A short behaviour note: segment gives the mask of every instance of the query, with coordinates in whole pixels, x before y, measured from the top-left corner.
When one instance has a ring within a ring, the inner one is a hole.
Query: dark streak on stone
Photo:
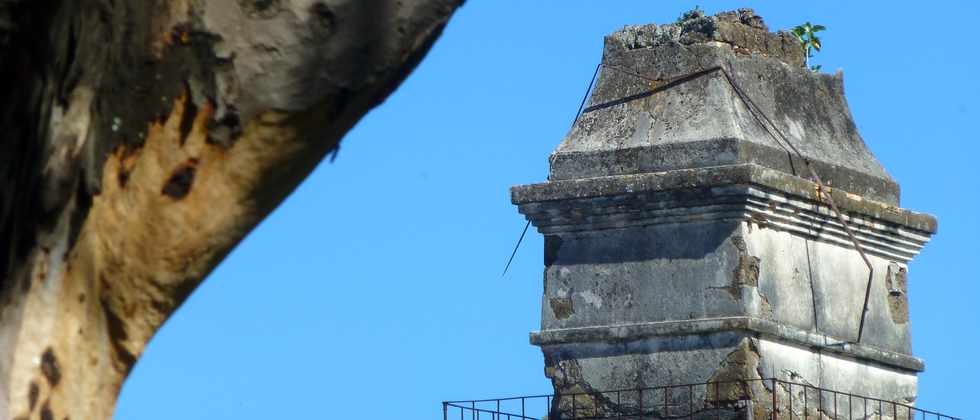
[[[60,383],[61,375],[59,363],[51,347],[48,347],[42,355],[41,358],[41,370],[51,387],[55,387]]]
[[[196,160],[192,160],[175,169],[162,188],[161,193],[177,200],[184,198],[190,191],[196,172]]]
[[[559,252],[563,242],[559,235],[545,235],[544,266],[549,267],[555,263],[558,257]]]
[[[28,396],[29,408],[29,412],[33,412],[37,402],[39,394],[39,388],[36,382],[32,381],[29,386]]]
[[[130,352],[126,348],[124,344],[128,337],[123,320],[112,310],[109,304],[106,300],[102,300],[101,302],[106,321],[107,330],[110,342],[116,354],[116,359],[123,364],[126,376],[136,361],[136,357]]]

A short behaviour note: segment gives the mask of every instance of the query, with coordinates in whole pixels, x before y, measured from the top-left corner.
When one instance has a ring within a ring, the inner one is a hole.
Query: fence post
[[[576,399],[576,395],[574,393],[571,395],[572,401],[572,407],[571,411],[572,413],[572,420],[577,419]],[[560,406],[560,400],[559,402],[559,408]]]
[[[641,419],[644,414],[643,403],[643,388],[639,389],[638,401],[639,411],[639,415]]]
[[[794,419],[793,418],[793,383],[789,381],[789,398],[788,409],[789,415],[790,420]]]
[[[803,396],[804,402],[804,420],[808,419],[808,397],[807,393],[808,389],[808,385],[804,384],[803,386],[804,388],[804,392]]]
[[[622,407],[621,396],[621,392],[622,391],[618,390],[616,391],[617,395],[617,399],[616,410],[617,415],[616,418],[618,419],[622,417],[623,405]]]
[[[774,420],[778,419],[777,408],[777,385],[776,378],[772,378],[772,419]]]
[[[689,400],[689,418],[693,419],[694,409],[694,397],[693,393],[694,389],[693,385],[688,386],[689,390],[689,394],[688,392]]]

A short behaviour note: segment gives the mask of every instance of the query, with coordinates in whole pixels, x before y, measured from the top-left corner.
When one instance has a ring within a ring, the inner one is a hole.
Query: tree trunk
[[[110,419],[120,386],[152,335],[218,262],[330,152],[336,153],[341,137],[370,109],[390,94],[425,54],[462,0],[0,0],[0,319],[0,419]]]

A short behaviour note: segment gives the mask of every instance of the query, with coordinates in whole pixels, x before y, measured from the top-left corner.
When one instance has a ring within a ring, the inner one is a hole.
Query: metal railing
[[[712,382],[644,388],[514,397],[508,398],[443,402],[443,420],[588,420],[611,419],[702,419],[833,420],[961,420],[954,417],[900,403],[771,378]]]

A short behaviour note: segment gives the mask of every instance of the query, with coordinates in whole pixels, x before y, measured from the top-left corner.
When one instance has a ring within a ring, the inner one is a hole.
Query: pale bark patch
[[[103,168],[101,193],[96,196],[71,252],[62,245],[34,256],[34,277],[23,317],[31,322],[21,328],[10,391],[11,411],[37,416],[43,408],[56,417],[109,418],[120,386],[154,332],[228,251],[228,245],[237,243],[295,183],[269,184],[304,175],[332,143],[308,141],[317,131],[311,124],[318,123],[313,110],[291,116],[275,112],[265,112],[244,126],[241,138],[230,148],[207,142],[207,124],[214,110],[209,103],[195,114],[189,131],[181,130],[181,122],[189,111],[187,95],[177,99],[166,121],[150,123],[144,145],[136,149],[118,148],[107,160]],[[181,180],[180,194],[167,194],[168,183],[174,183],[175,172]],[[66,413],[61,407],[83,408],[83,413]],[[193,167],[193,176],[178,175]],[[312,158],[297,157],[308,153]]]

